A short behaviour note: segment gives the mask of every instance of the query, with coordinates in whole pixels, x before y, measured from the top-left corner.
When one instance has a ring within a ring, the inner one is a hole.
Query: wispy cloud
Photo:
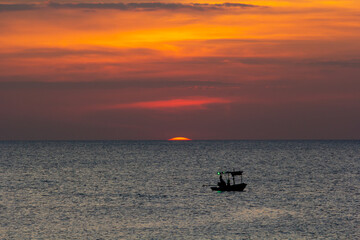
[[[31,10],[39,8],[39,5],[33,4],[0,4],[0,12],[7,11],[18,11]]]
[[[199,3],[174,3],[152,2],[144,2],[122,3],[60,3],[50,2],[46,4],[0,4],[0,11],[20,11],[38,9],[44,8],[63,9],[104,9],[122,10],[124,11],[128,10],[141,11],[168,10],[179,10],[183,9],[203,11],[206,10],[219,10],[233,8],[249,8],[260,7],[256,5],[240,3],[221,3],[217,4]]]
[[[46,82],[47,76],[43,77],[45,81],[33,81],[30,79],[41,79],[41,76],[27,76],[28,81],[21,81],[25,77],[22,75],[17,76],[7,77],[1,76],[3,80],[0,83],[0,89],[16,90],[21,89],[43,89],[50,90],[52,89],[71,90],[75,89],[80,90],[92,90],[125,89],[134,88],[138,89],[167,88],[198,88],[202,87],[207,88],[224,87],[228,87],[241,86],[241,84],[231,83],[227,83],[215,81],[193,81],[189,80],[185,81],[184,80],[162,79],[156,78],[158,79],[134,80],[123,80],[121,79],[117,81],[99,81],[65,82],[61,81],[55,82]]]
[[[196,98],[179,99],[175,99],[155,101],[134,102],[132,103],[118,104],[107,106],[99,107],[102,109],[124,109],[129,108],[152,109],[171,109],[175,108],[194,107],[203,107],[204,105],[215,104],[221,104],[228,103],[232,102],[228,99],[220,98],[209,98],[205,97],[198,98],[200,97],[194,97]]]
[[[120,56],[128,54],[145,56],[143,55],[156,55],[159,51],[153,49],[147,48],[101,48],[97,47],[99,48],[83,49],[59,48],[40,48],[24,49],[16,51],[9,52],[0,52],[0,59],[3,58],[52,58],[68,56],[96,56],[100,55],[105,56]]]
[[[224,3],[218,4],[196,3],[171,3],[155,2],[147,3],[149,2],[137,3],[79,3],[63,4],[50,2],[48,5],[49,7],[58,8],[73,8],[96,9],[107,9],[130,10],[143,10],[147,11],[152,10],[157,10],[161,9],[168,10],[189,9],[194,10],[217,10],[221,9],[234,7],[239,8],[246,8],[259,7],[256,5],[247,4],[239,3]]]

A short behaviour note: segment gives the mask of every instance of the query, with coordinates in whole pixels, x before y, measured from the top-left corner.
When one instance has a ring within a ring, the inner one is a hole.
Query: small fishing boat
[[[243,171],[227,171],[225,172],[217,172],[218,176],[219,174],[220,181],[219,181],[217,186],[215,186],[211,187],[212,190],[217,191],[243,191],[247,185],[246,183],[243,183],[242,176]],[[235,180],[235,176],[240,176],[240,183],[236,184]],[[225,175],[227,180],[227,182],[224,181],[223,176],[224,175]],[[233,181],[233,184],[231,184],[230,179],[231,177]]]

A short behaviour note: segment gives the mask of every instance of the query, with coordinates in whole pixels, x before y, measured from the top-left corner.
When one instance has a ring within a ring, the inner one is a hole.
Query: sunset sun
[[[174,141],[187,141],[191,140],[191,139],[184,137],[175,137],[167,140]]]

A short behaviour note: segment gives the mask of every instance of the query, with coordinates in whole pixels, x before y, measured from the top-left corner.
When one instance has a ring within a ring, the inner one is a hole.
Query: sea
[[[360,141],[243,141],[0,141],[0,239],[360,239]],[[243,181],[248,185],[243,192],[222,192],[212,191],[209,185],[216,185],[219,180],[218,171],[234,171],[243,171]]]

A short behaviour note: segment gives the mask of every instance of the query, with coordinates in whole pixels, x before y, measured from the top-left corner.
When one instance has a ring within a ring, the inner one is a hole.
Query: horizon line
[[[89,142],[112,141],[156,141],[177,142],[181,142],[202,141],[360,141],[360,138],[348,138],[344,139],[340,138],[339,139],[335,138],[331,139],[313,138],[300,139],[302,138],[296,139],[277,139],[273,138],[275,139],[192,139],[188,141],[174,141],[167,139],[7,139],[9,140],[4,139],[0,139],[0,142]]]

